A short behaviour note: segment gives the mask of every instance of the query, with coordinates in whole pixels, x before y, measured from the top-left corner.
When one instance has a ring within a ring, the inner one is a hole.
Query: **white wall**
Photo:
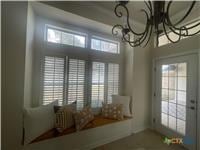
[[[33,60],[34,44],[34,34],[35,16],[31,5],[29,3],[28,5],[27,20],[27,24],[26,41],[26,49],[25,66],[25,73],[24,90],[24,106],[27,107],[31,107],[32,105],[32,75],[33,63],[32,65]]]
[[[25,60],[26,38],[26,34],[27,2],[7,2],[3,1],[2,4],[2,107],[2,150],[21,150],[22,130],[22,116],[24,93],[24,82]]]

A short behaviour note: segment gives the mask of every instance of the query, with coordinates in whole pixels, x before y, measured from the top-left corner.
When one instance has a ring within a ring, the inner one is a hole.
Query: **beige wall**
[[[200,69],[199,70],[199,84],[198,89],[199,87],[198,94],[198,100],[199,98],[198,107],[198,126],[200,126]],[[200,149],[200,130],[198,127],[198,149]],[[198,66],[199,64],[198,68],[200,68],[200,46],[199,44],[199,61],[198,59],[199,63]]]
[[[175,54],[179,53],[188,52],[192,50],[198,50],[200,47],[200,35],[196,35],[198,36],[195,36],[181,40],[180,42],[173,44],[169,44],[156,48],[154,48],[153,52],[152,50],[153,54],[153,58],[166,56]]]
[[[112,10],[110,11],[101,7],[97,5],[91,1],[87,2],[78,2],[73,1],[63,2],[58,2],[53,1],[49,2],[41,2],[44,3],[62,10],[76,14],[84,17],[87,18],[103,23],[110,25],[115,25],[113,24],[119,23],[119,18],[115,16],[114,12]],[[113,9],[114,11],[114,6]]]
[[[1,27],[2,33],[2,107],[2,150],[21,150],[22,130],[22,116],[24,93],[24,82],[25,60],[26,38],[26,34],[27,2],[2,2],[2,29]]]
[[[126,57],[125,61],[126,69],[125,74],[126,72],[125,90],[125,94],[128,95],[132,96],[132,106],[133,118],[132,131],[134,132],[138,132],[150,126],[150,122],[151,116],[150,117],[151,107],[151,56],[151,44],[144,48],[140,47],[132,48],[127,43],[126,48]]]
[[[143,48],[137,47],[134,51],[134,56],[133,67],[134,65],[133,74],[133,111],[134,109],[133,116],[133,131],[136,131],[144,129],[150,126],[150,119],[151,105],[151,79],[152,81],[151,74],[151,58],[151,45],[150,43],[147,47]]]
[[[0,150],[1,148],[1,122],[2,124],[1,119],[1,99],[2,101],[1,96],[1,89],[0,91]],[[2,74],[1,67],[1,49],[0,52],[0,90],[1,88],[1,72]],[[0,1],[0,16],[1,14],[1,6],[2,6]],[[1,32],[1,27],[0,29],[0,34]],[[1,42],[0,40],[0,44],[1,46]],[[0,20],[0,22],[1,22],[1,21]]]
[[[26,49],[25,66],[25,73],[24,90],[24,106],[27,107],[31,107],[32,105],[32,75],[33,63],[32,65],[33,60],[34,44],[34,32],[35,18],[33,10],[30,4],[28,4],[27,20],[27,24],[26,41]]]
[[[124,90],[124,94],[127,95],[132,96],[133,80],[133,65],[134,53],[133,48],[126,43],[125,46],[125,63],[124,61],[125,65],[125,79]]]

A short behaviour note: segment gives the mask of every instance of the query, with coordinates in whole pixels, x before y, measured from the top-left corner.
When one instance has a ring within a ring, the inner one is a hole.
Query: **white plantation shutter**
[[[102,105],[103,100],[104,102],[104,82],[105,68],[105,64],[100,62],[93,62],[92,65],[92,85],[91,102],[91,106],[94,107],[101,107]]]
[[[65,59],[63,58],[55,57],[45,56],[44,64],[43,81],[43,105],[49,104],[50,103],[55,100],[59,100],[59,101],[60,106],[63,102],[63,98],[64,80],[64,73]]]
[[[83,108],[84,104],[84,95],[85,77],[85,61],[83,60],[73,59],[69,59],[69,67],[68,84],[68,100],[67,98],[68,104],[69,104],[75,101],[77,102],[77,109],[79,109]]]
[[[112,97],[110,96],[114,95],[118,95],[119,81],[119,66],[120,65],[116,64],[109,63],[108,66],[108,77],[107,84],[108,82],[107,86],[108,90],[107,95],[108,93],[107,98],[107,103],[111,103],[112,101]]]

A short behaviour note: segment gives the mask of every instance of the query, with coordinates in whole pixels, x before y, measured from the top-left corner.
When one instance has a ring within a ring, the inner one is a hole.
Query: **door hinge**
[[[156,93],[154,91],[154,97],[156,97]]]
[[[157,122],[156,121],[155,117],[154,119],[153,117],[153,123]]]

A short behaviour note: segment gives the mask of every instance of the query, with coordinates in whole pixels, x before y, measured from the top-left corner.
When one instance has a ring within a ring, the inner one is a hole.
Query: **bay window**
[[[88,105],[94,108],[101,107],[103,102],[111,103],[111,96],[119,94],[120,85],[119,83],[120,65],[121,61],[119,61],[119,45],[115,42],[109,42],[109,40],[93,39],[86,39],[87,36],[76,35],[76,33],[69,33],[62,31],[58,29],[47,28],[47,37],[46,42],[49,43],[62,44],[66,45],[66,52],[59,53],[59,48],[56,50],[48,49],[48,46],[46,47],[42,61],[42,81],[41,79],[42,91],[42,104],[45,105],[55,100],[58,100],[60,105],[66,104],[70,104],[76,101],[77,105],[77,109],[81,109],[85,106]],[[94,48],[98,49],[98,46],[105,55],[109,54],[113,60],[108,59],[108,57],[102,57],[102,52],[100,56],[98,50],[94,53],[90,53]],[[84,44],[85,51],[78,51],[72,47],[82,47]],[[86,47],[85,41],[88,40],[91,42],[91,48]],[[67,45],[73,46],[69,48]]]

